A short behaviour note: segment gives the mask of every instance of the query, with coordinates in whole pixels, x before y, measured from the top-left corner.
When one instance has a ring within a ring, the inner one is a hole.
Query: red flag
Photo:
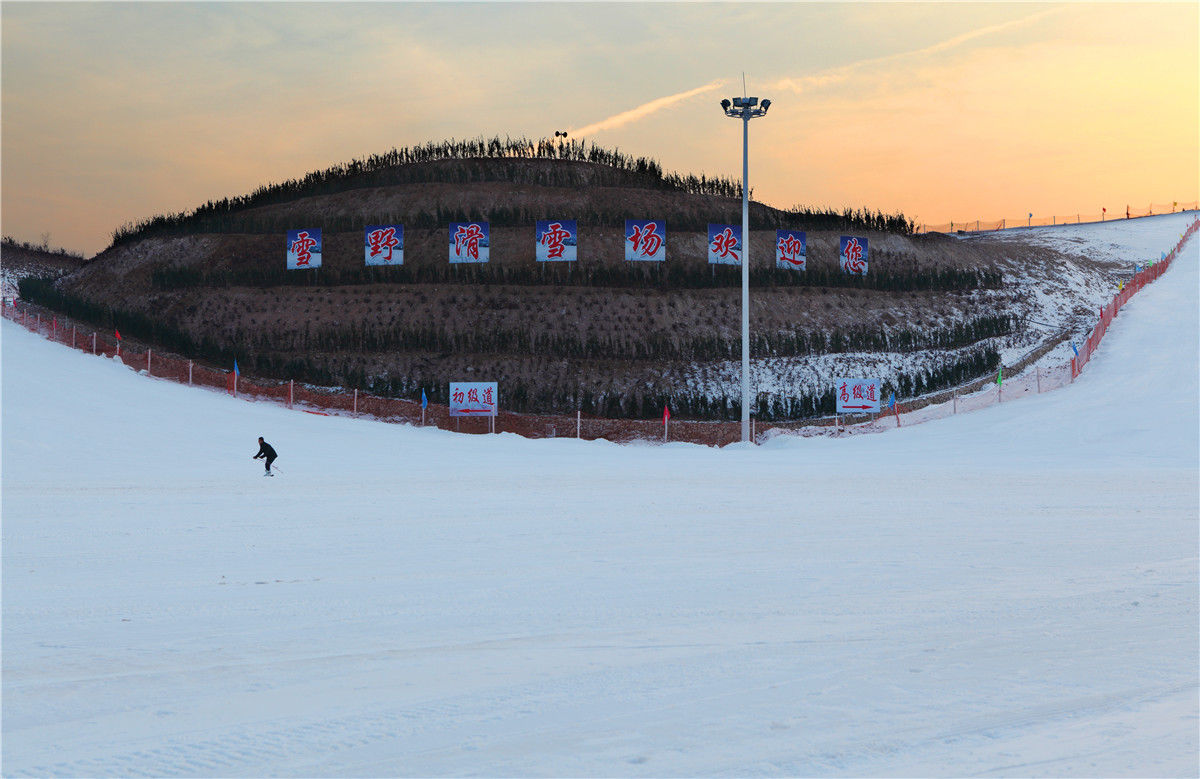
[[[115,337],[119,342],[122,338],[119,332],[119,329],[115,329],[114,331],[115,333]]]
[[[665,425],[670,417],[669,408],[664,404],[663,420]]]

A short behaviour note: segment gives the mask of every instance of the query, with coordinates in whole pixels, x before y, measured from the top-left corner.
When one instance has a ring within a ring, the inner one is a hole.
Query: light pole
[[[750,442],[749,333],[749,238],[748,135],[748,124],[750,119],[764,116],[772,103],[769,99],[763,99],[760,106],[758,97],[736,97],[720,101],[726,116],[743,119],[743,222],[742,237],[743,243],[742,272],[742,387],[741,422],[741,441]]]

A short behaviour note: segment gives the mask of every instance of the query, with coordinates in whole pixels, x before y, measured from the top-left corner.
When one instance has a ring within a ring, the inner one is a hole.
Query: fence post
[[[957,393],[956,390],[953,394],[953,414],[957,414]]]
[[[152,368],[151,370],[152,362],[152,349],[148,347],[147,352],[147,374],[152,376]]]
[[[193,380],[193,361],[189,360],[188,367],[188,384],[192,386]]]
[[[289,388],[288,407],[290,410],[293,406],[294,398],[294,380],[289,380]]]
[[[76,348],[76,327],[73,323],[72,328],[72,348]]]
[[[92,341],[92,350],[94,356],[97,352],[97,335],[94,330]]]
[[[1037,391],[1039,395],[1042,391],[1041,387],[1040,366],[1036,367],[1037,373]]]
[[[581,439],[581,411],[577,409],[577,439]]]
[[[357,408],[358,390],[354,388],[353,399],[353,415],[356,416],[357,414]]]

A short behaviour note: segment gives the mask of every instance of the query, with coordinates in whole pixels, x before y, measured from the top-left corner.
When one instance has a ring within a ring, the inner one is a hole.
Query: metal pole
[[[749,375],[750,366],[749,349],[749,233],[748,158],[748,137],[749,109],[744,109],[743,117],[743,215],[742,300],[742,396],[741,419],[741,442],[750,442],[750,398]]]
[[[152,369],[151,371],[152,361],[152,349],[148,347],[147,352],[147,374],[152,376]]]
[[[188,367],[188,384],[192,386],[193,380],[193,361],[189,360]]]

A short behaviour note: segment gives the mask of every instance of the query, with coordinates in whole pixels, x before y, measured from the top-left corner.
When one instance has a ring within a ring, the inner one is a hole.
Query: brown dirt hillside
[[[712,288],[673,288],[655,283],[656,268],[647,268],[645,283],[609,287],[560,284],[563,268],[549,268],[547,283],[483,284],[462,281],[248,286],[202,283],[174,287],[154,284],[155,271],[183,268],[202,273],[279,270],[284,264],[284,234],[273,229],[268,232],[210,233],[139,239],[111,248],[57,283],[60,292],[119,312],[139,314],[213,352],[237,355],[244,370],[279,378],[295,377],[398,394],[469,378],[496,380],[518,390],[527,410],[563,411],[581,391],[597,396],[668,395],[679,390],[676,377],[688,369],[738,358],[741,290],[735,285]],[[624,186],[548,186],[531,173],[522,182],[419,183],[357,189],[248,210],[241,215],[247,224],[309,226],[354,223],[353,229],[326,231],[322,273],[358,272],[363,266],[361,224],[416,222],[452,208],[485,214],[504,208],[531,215],[526,227],[492,227],[491,256],[495,267],[534,267],[534,218],[580,219],[579,265],[623,266],[623,232],[613,214],[647,218],[665,216],[668,225],[667,262],[706,272],[706,235],[700,230],[672,230],[672,221],[740,223],[740,200]],[[751,318],[755,334],[806,334],[862,329],[927,332],[1012,310],[1019,294],[1015,288],[891,292],[842,286],[765,286],[753,290]],[[999,271],[1018,252],[1026,264],[1046,266],[1058,261],[1050,250],[931,236],[858,232],[869,239],[872,270],[974,269]],[[442,225],[406,229],[405,266],[412,269],[446,267],[448,230]],[[835,271],[839,231],[809,230],[809,272]],[[773,259],[774,230],[755,230],[751,239],[751,267],[766,267]],[[586,165],[541,160],[530,165]]]

